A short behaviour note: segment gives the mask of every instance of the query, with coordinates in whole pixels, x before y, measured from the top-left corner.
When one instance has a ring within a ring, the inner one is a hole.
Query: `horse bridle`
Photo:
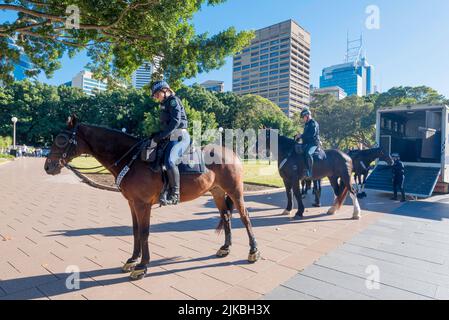
[[[78,124],[71,130],[65,129],[55,137],[55,144],[60,148],[64,148],[64,152],[57,153],[51,152],[48,157],[55,155],[60,156],[58,162],[63,166],[68,166],[68,159],[76,154],[76,148],[78,145],[76,137],[78,132],[79,124]],[[143,143],[143,139],[135,144],[113,164],[105,169],[110,170],[113,166],[117,167],[122,160],[127,156],[138,146]],[[103,168],[101,171],[105,171],[102,165],[97,166],[88,168],[78,168],[74,166],[70,165],[71,168],[76,169],[84,169],[86,170]],[[57,140],[61,138],[65,140],[61,143]]]
[[[59,163],[65,166],[67,163],[67,159],[72,156],[76,153],[77,142],[76,138],[79,125],[77,125],[71,130],[65,129],[55,137],[55,144],[60,148],[65,150],[59,153],[51,152],[48,157],[55,155],[60,156]],[[59,141],[62,139],[62,142]]]

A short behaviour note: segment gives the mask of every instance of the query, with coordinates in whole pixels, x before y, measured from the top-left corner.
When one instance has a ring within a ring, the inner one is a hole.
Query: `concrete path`
[[[392,214],[385,215],[337,249],[322,257],[311,266],[290,279],[267,295],[265,299],[413,299],[421,300],[434,299],[449,299],[449,197],[445,196],[435,201],[409,202],[392,211]]]

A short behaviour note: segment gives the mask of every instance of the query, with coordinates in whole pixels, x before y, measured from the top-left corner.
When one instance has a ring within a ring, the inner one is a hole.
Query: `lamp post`
[[[17,117],[12,117],[11,120],[13,123],[13,148],[15,151],[16,147],[16,124],[18,120]]]

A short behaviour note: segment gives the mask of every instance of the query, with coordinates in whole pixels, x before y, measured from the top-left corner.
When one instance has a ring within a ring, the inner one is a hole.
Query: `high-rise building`
[[[209,80],[200,84],[200,86],[206,89],[207,90],[217,92],[224,92],[224,83],[223,81]]]
[[[28,78],[28,77],[25,72],[33,69],[33,65],[30,60],[25,54],[22,48],[16,45],[14,39],[10,38],[7,38],[7,42],[9,47],[18,50],[20,53],[19,57],[19,61],[14,63],[14,69],[11,75],[13,76],[15,80],[19,81]]]
[[[362,54],[363,40],[361,36],[360,39],[352,40],[347,39],[347,50],[345,63],[331,66],[323,69],[320,79],[320,88],[325,88],[338,86],[342,88],[348,96],[354,95],[365,96],[374,92],[373,77],[373,68]]]
[[[147,85],[151,83],[153,74],[158,67],[161,59],[158,57],[156,57],[153,63],[145,61],[132,75],[132,86],[135,88],[140,89]]]
[[[345,91],[347,95],[351,96],[352,95],[365,96],[373,93],[372,72],[372,67],[367,62],[365,58],[360,59],[362,60],[331,66],[323,69],[320,79],[320,88],[325,88],[337,86],[341,87]]]
[[[72,81],[65,83],[64,85],[80,88],[88,95],[93,95],[97,92],[103,91],[107,90],[107,82],[94,79],[91,71],[83,70],[73,77]]]
[[[269,99],[276,104],[289,116],[309,105],[310,95],[310,51],[311,35],[293,20],[288,20],[256,31],[256,36],[248,47],[244,48],[240,53],[234,56],[233,63],[233,92],[240,95],[249,94],[256,94]]]

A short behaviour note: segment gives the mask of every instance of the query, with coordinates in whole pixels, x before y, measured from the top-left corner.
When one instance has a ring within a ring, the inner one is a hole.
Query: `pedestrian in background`
[[[405,169],[404,165],[400,159],[400,157],[398,153],[393,153],[392,156],[394,163],[392,167],[393,179],[392,178],[393,188],[393,198],[390,199],[396,201],[398,200],[397,193],[398,195],[398,188],[401,193],[401,202],[405,202],[406,200],[404,187],[405,175]]]

